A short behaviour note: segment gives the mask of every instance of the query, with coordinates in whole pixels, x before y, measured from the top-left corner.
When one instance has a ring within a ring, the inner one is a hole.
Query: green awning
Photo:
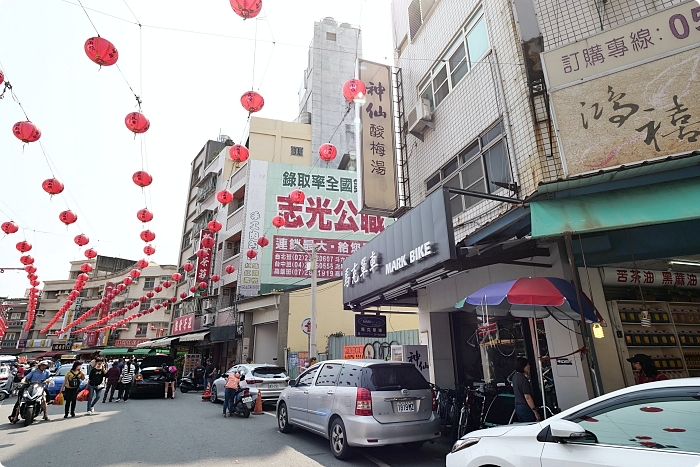
[[[113,356],[126,355],[130,352],[128,348],[117,348],[111,347],[113,348],[106,348],[101,350],[100,353],[102,355]]]
[[[155,353],[155,349],[147,349],[143,348],[145,349],[133,349],[128,352],[129,355],[148,355],[154,353]]]

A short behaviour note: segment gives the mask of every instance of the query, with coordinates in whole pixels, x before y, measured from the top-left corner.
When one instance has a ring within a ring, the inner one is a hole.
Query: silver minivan
[[[296,426],[321,435],[330,440],[331,449],[335,457],[343,459],[349,456],[353,447],[368,447],[403,444],[405,448],[418,450],[426,441],[440,437],[440,423],[434,412],[434,394],[429,384],[412,363],[394,362],[379,360],[329,360],[314,365],[302,373],[283,390],[277,403],[277,415],[279,430],[283,433],[289,433]]]

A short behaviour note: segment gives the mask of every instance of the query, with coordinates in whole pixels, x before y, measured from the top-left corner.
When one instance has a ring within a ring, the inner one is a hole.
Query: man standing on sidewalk
[[[121,370],[118,365],[118,361],[112,362],[112,367],[108,370],[107,375],[107,384],[102,402],[105,403],[107,398],[109,392],[109,402],[112,402],[114,393],[118,386],[121,373]]]
[[[205,390],[208,388],[212,385],[215,378],[215,374],[217,369],[215,365],[212,364],[211,359],[207,359],[207,365],[205,369]]]
[[[122,396],[125,403],[128,399],[131,391],[132,383],[134,379],[135,372],[135,368],[130,359],[125,364],[121,372],[119,383],[119,388],[118,397],[116,402],[121,402]]]

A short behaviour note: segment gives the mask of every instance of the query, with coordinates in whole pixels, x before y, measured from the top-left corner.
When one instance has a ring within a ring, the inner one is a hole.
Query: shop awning
[[[145,349],[130,349],[128,353],[128,355],[146,355],[153,354],[155,353],[155,349],[147,349],[143,348]]]
[[[182,337],[179,338],[179,342],[189,342],[202,341],[209,334],[209,330],[205,332],[198,333],[186,335]]]
[[[162,348],[169,347],[172,341],[179,337],[168,337],[166,338],[161,338],[145,342],[139,343],[136,347],[140,349],[145,348]]]
[[[129,349],[127,348],[105,348],[100,351],[100,355],[113,356],[123,355],[127,355],[129,353]]]

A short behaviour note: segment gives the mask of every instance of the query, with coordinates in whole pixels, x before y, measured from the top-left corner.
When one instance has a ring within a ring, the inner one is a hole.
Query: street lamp
[[[310,252],[304,249],[299,243],[294,243],[294,249],[299,252],[304,253],[310,256],[309,268],[311,273],[311,327],[309,337],[309,359],[318,358],[316,334],[316,320],[317,316],[316,303],[317,275],[317,245],[313,245]]]

